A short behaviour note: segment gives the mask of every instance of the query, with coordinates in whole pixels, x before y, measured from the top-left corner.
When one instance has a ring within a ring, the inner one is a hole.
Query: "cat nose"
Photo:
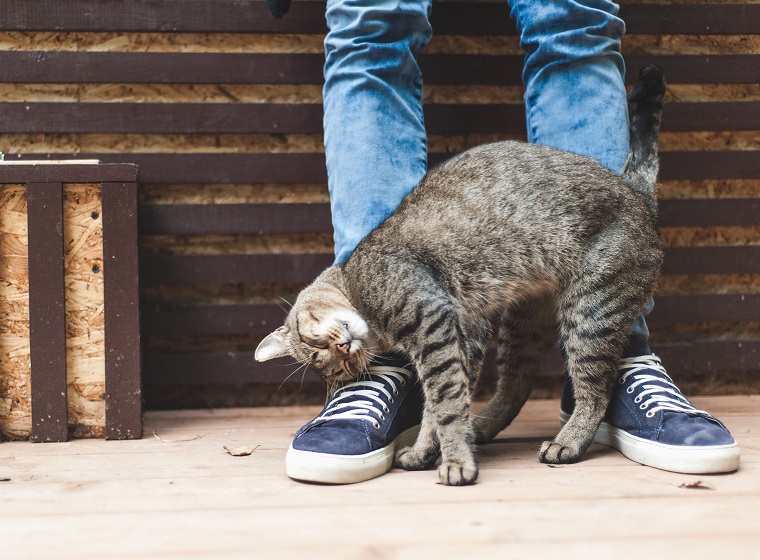
[[[336,349],[341,353],[345,355],[348,355],[350,350],[350,343],[346,342],[347,343],[336,344]]]

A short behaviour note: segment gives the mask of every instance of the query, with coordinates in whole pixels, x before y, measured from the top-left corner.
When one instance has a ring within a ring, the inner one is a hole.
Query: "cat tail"
[[[633,105],[631,116],[630,131],[631,151],[623,175],[631,187],[643,194],[652,206],[656,206],[656,181],[659,168],[658,146],[659,132],[666,85],[662,69],[656,65],[649,65],[642,69],[637,82],[629,94],[628,99]]]

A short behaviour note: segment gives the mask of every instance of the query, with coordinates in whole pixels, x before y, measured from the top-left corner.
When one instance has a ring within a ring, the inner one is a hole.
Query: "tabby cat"
[[[575,412],[553,441],[542,443],[539,461],[552,464],[576,462],[589,446],[607,408],[618,365],[632,324],[652,295],[663,256],[656,227],[655,181],[658,170],[657,142],[665,88],[663,75],[658,67],[646,67],[628,98],[634,104],[631,120],[632,152],[622,177],[591,159],[539,145],[508,141],[475,147],[434,168],[389,218],[361,242],[346,263],[330,267],[300,293],[284,325],[265,338],[256,351],[256,359],[262,361],[287,355],[313,366],[330,385],[361,377],[373,356],[399,350],[409,356],[418,373],[426,399],[420,434],[415,444],[397,451],[394,465],[413,470],[430,467],[440,455],[439,478],[444,485],[462,485],[474,482],[478,473],[473,447],[475,441],[488,441],[511,422],[527,398],[542,355],[560,334],[576,401]],[[492,323],[498,324],[498,383],[496,393],[481,415],[471,418],[471,400]]]

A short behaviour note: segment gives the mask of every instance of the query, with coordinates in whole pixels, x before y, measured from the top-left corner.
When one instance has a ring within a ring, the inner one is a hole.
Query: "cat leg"
[[[467,364],[467,349],[460,339],[465,330],[460,327],[455,304],[439,306],[434,310],[420,310],[416,314],[421,320],[414,336],[410,334],[406,340],[399,341],[414,361],[425,396],[425,403],[421,433],[414,445],[397,451],[394,464],[409,471],[427,468],[440,450],[441,460],[438,471],[441,482],[447,485],[464,485],[474,482],[478,473],[473,446],[474,439],[470,419],[471,395]]]
[[[497,361],[496,365],[498,376],[496,391],[484,409],[473,421],[476,439],[478,443],[488,442],[511,423],[527,400],[542,359],[556,339],[555,304],[554,298],[546,293],[514,305],[503,314],[500,321],[497,338]]]
[[[578,461],[589,446],[609,404],[618,366],[632,323],[649,296],[655,277],[641,269],[632,271],[626,266],[617,266],[610,247],[602,247],[600,252],[587,255],[586,261],[593,264],[585,267],[560,297],[559,319],[563,346],[567,359],[567,369],[573,385],[576,406],[571,417],[553,441],[544,442],[539,451],[540,461],[547,463],[568,463]],[[629,261],[624,254],[622,261]]]

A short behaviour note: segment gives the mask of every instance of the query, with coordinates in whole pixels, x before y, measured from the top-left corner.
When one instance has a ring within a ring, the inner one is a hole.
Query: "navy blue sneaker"
[[[698,410],[680,391],[667,374],[658,357],[651,352],[645,342],[633,340],[635,355],[623,359],[618,369],[617,383],[608,410],[595,436],[594,441],[617,449],[628,458],[639,463],[664,470],[690,474],[735,472],[739,466],[740,452],[737,444],[725,426],[706,411]],[[564,424],[569,418],[575,406],[570,380],[566,378],[561,404],[560,418]]]
[[[391,468],[396,448],[414,444],[418,433],[424,402],[421,388],[409,368],[400,360],[375,361],[363,377],[338,389],[318,416],[298,430],[286,456],[286,472],[290,478],[303,481],[339,484],[361,482],[384,474]]]

